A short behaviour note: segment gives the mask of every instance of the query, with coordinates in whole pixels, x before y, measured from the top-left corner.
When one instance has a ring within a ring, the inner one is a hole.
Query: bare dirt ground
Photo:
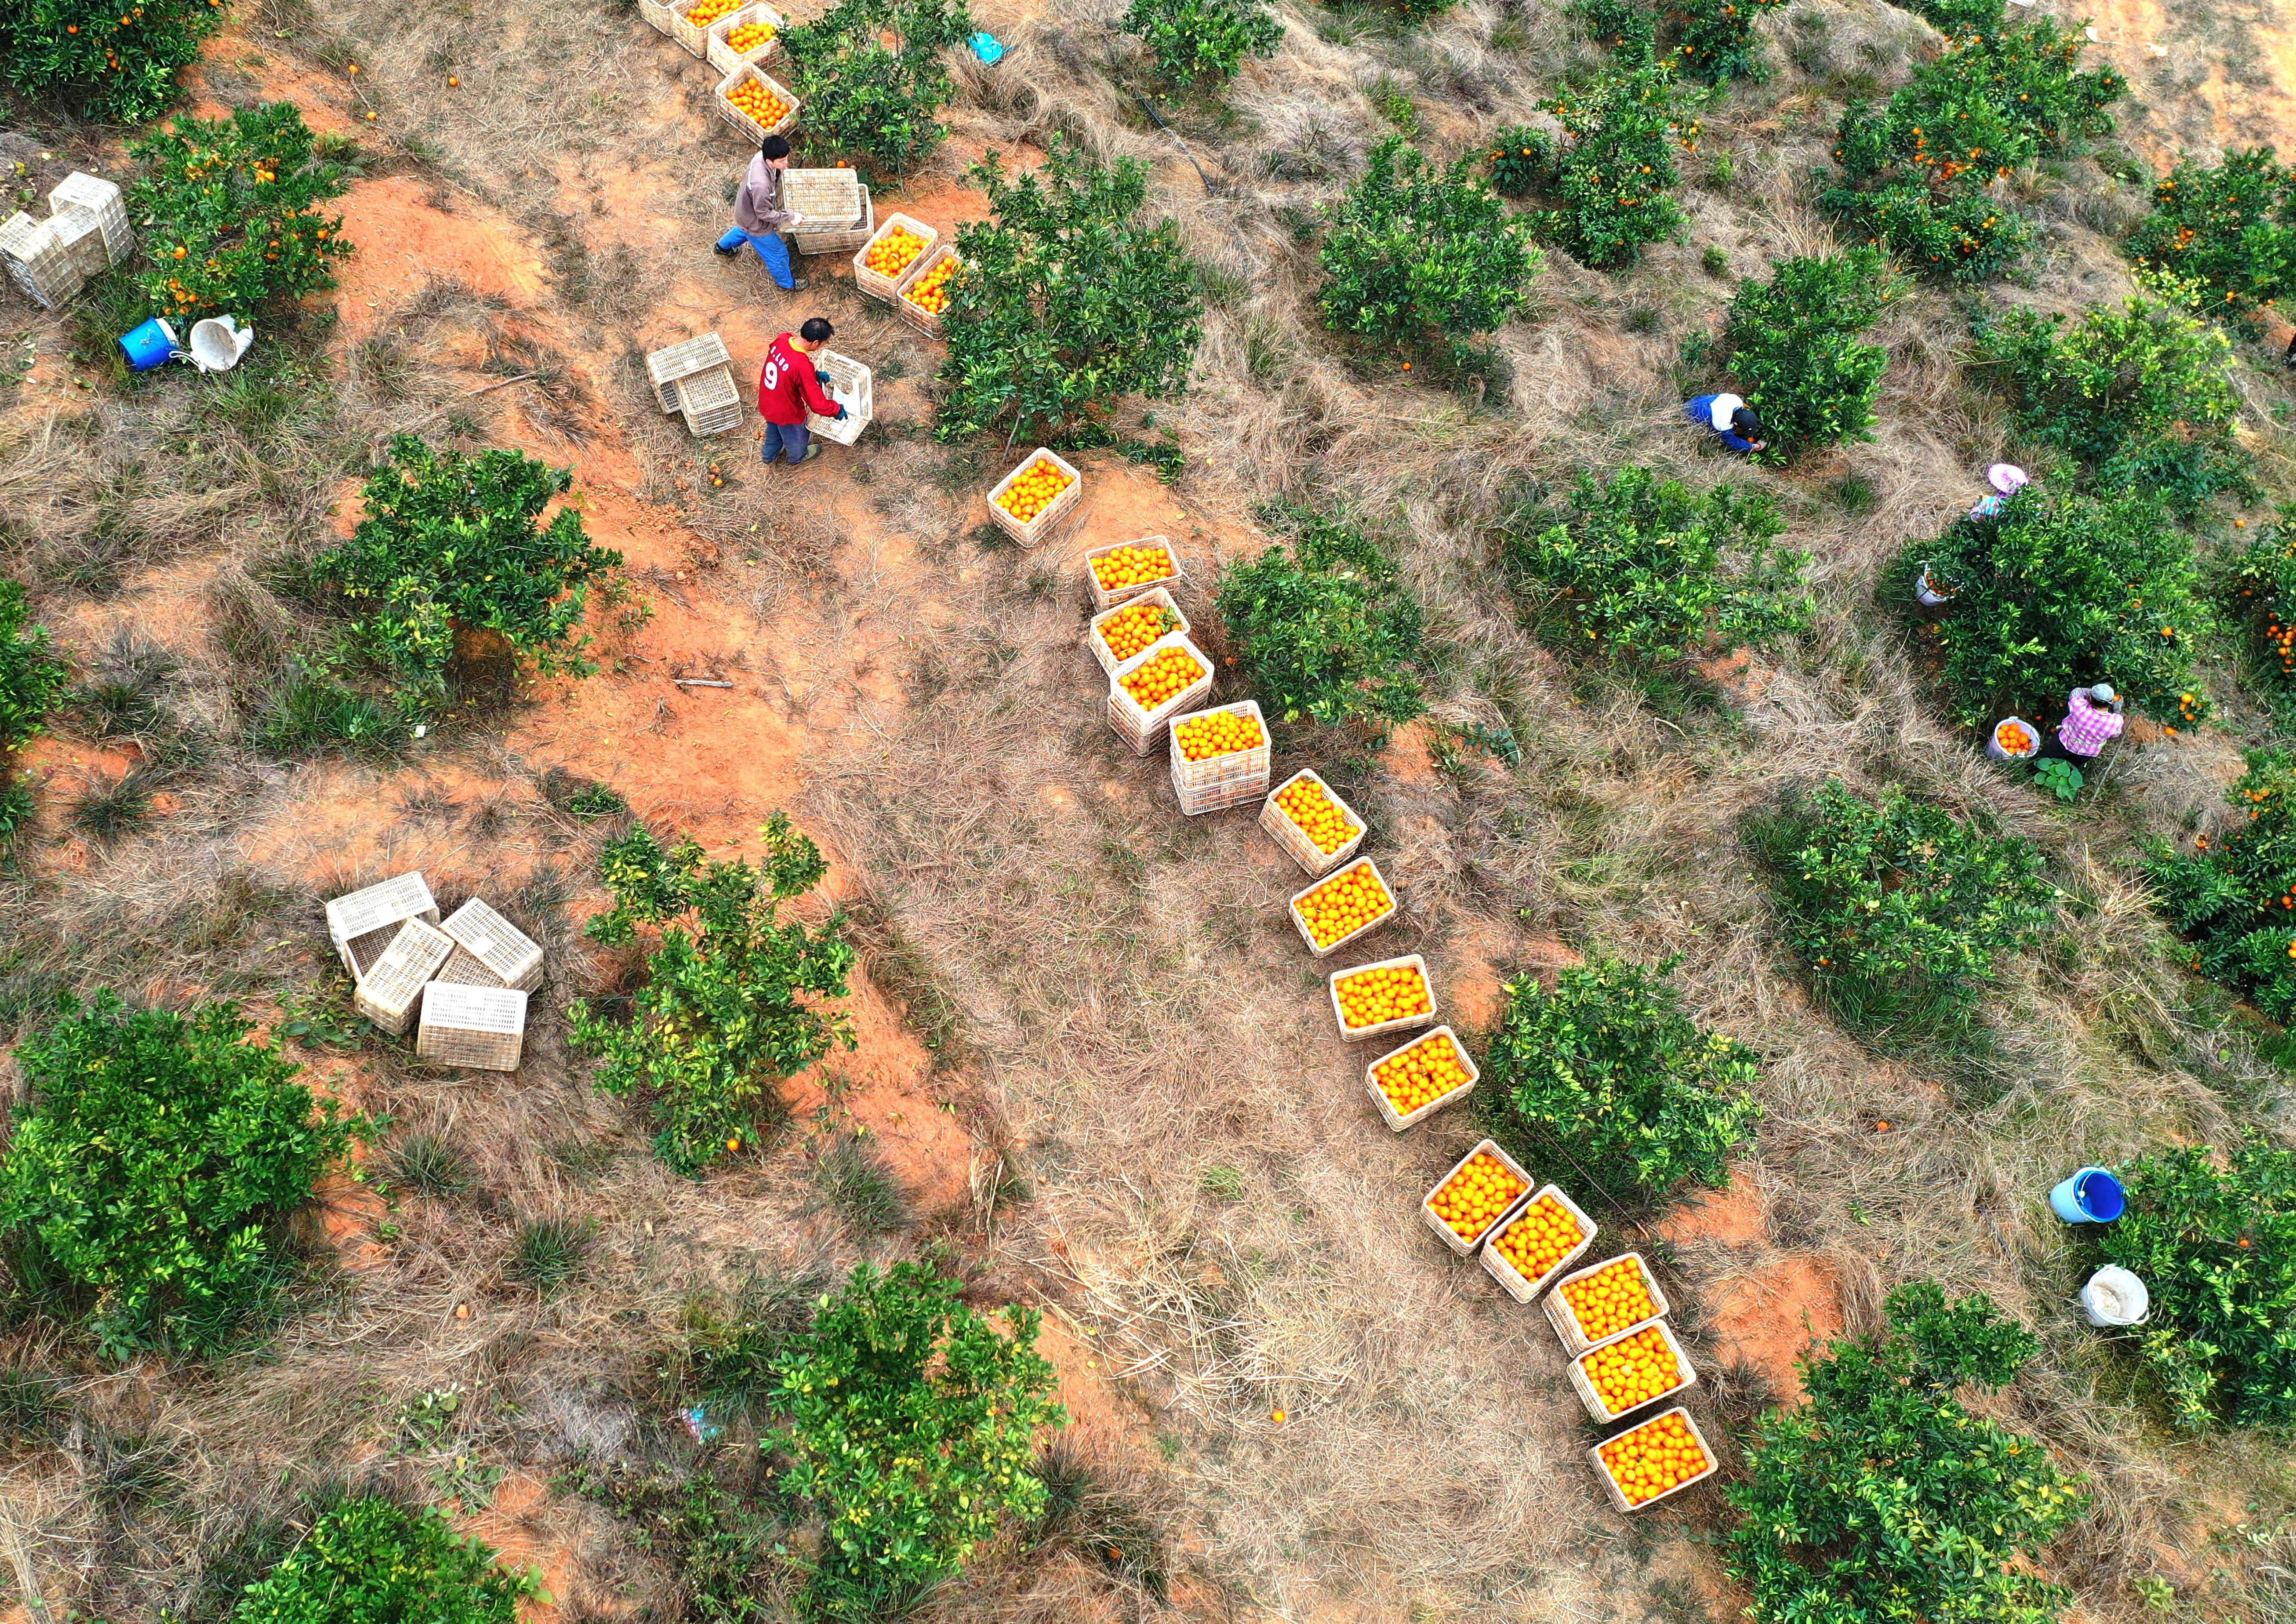
[[[322,1224],[344,1266],[319,1309],[287,1323],[264,1357],[172,1380],[157,1365],[82,1378],[75,1390],[138,1449],[162,1456],[190,1515],[162,1526],[111,1505],[111,1457],[74,1438],[10,1489],[50,1597],[151,1617],[246,1513],[242,1487],[375,1458],[422,1391],[470,1390],[466,1442],[508,1472],[472,1524],[545,1568],[543,1619],[626,1616],[661,1577],[553,1474],[579,1453],[611,1455],[665,1418],[643,1407],[682,1301],[745,1270],[887,1256],[941,1238],[985,1265],[983,1299],[1024,1300],[1046,1327],[1080,1448],[1156,1508],[1189,1617],[1317,1622],[1483,1618],[1641,1621],[1734,1617],[1737,1603],[1697,1535],[1718,1525],[1711,1486],[1628,1524],[1602,1503],[1582,1451],[1593,1439],[1537,1312],[1452,1258],[1413,1210],[1467,1144],[1464,1121],[1439,1117],[1402,1137],[1363,1101],[1363,1056],[1332,1032],[1313,965],[1283,912],[1300,878],[1242,813],[1182,818],[1158,755],[1136,759],[1099,714],[1103,685],[1077,645],[1085,547],[1151,533],[1171,536],[1187,560],[1193,615],[1220,567],[1261,545],[1253,504],[1278,494],[1353,502],[1404,554],[1431,609],[1432,725],[1405,730],[1381,753],[1293,741],[1275,772],[1315,764],[1371,822],[1405,909],[1382,951],[1425,953],[1463,1029],[1488,1028],[1503,983],[1598,945],[1679,969],[1700,1018],[1759,1048],[1767,1122],[1727,1191],[1670,1214],[1651,1232],[1598,1212],[1613,1238],[1668,1259],[1707,1375],[1696,1408],[1726,1424],[1798,1392],[1793,1359],[1814,1338],[1875,1324],[1898,1280],[1983,1289],[2044,1334],[2042,1365],[1997,1406],[2092,1477],[2099,1511],[2054,1553],[2085,1620],[2146,1617],[2135,1579],[2213,1561],[2205,1542],[2274,1464],[2169,1439],[2069,1309],[2070,1257],[2036,1198],[2059,1169],[2224,1129],[2227,1100],[2282,1087],[2153,963],[2161,938],[2121,868],[2131,831],[2209,815],[2237,752],[2227,737],[2131,748],[2103,813],[2077,818],[1988,774],[1924,709],[1901,647],[1870,597],[1877,570],[1965,505],[2008,440],[1998,406],[1966,381],[1953,315],[1932,293],[1895,316],[1880,439],[1801,466],[1774,488],[1815,559],[1824,623],[1778,668],[1723,662],[1710,688],[1658,695],[1560,666],[1516,626],[1491,569],[1489,527],[1505,493],[1630,459],[1712,473],[1668,426],[1685,334],[1713,329],[1733,284],[1701,273],[1701,246],[1727,251],[1733,275],[1828,240],[1808,206],[1845,84],[1881,81],[1919,50],[1923,26],[1874,0],[1801,0],[1780,21],[1777,74],[1710,117],[1738,180],[1693,178],[1689,242],[1615,279],[1550,258],[1530,309],[1503,333],[1506,398],[1480,406],[1355,373],[1320,345],[1283,214],[1332,197],[1379,126],[1365,94],[1385,82],[1410,93],[1437,146],[1527,112],[1573,49],[1559,11],[1481,0],[1401,39],[1294,18],[1283,50],[1186,135],[1207,180],[1096,68],[1115,57],[1115,7],[988,1],[978,19],[1015,48],[992,70],[967,70],[955,135],[896,206],[941,226],[980,216],[963,168],[982,151],[1030,160],[1062,134],[1154,164],[1157,201],[1210,267],[1208,338],[1179,428],[1188,471],[1171,487],[1109,453],[1078,458],[1087,496],[1070,537],[1023,555],[981,529],[1002,448],[930,440],[933,346],[853,291],[834,258],[787,295],[708,252],[745,155],[705,104],[712,75],[631,12],[605,3],[253,4],[209,51],[202,106],[291,95],[315,127],[357,135],[369,165],[344,201],[357,249],[331,303],[338,426],[310,465],[332,471],[283,493],[259,476],[279,447],[213,428],[227,455],[136,509],[149,541],[103,594],[44,593],[42,611],[76,652],[129,626],[184,662],[177,703],[217,741],[208,769],[183,775],[134,835],[93,845],[64,816],[73,797],[152,752],[68,737],[40,744],[44,825],[12,919],[69,984],[236,993],[268,1010],[328,974],[316,900],[347,886],[420,866],[443,900],[501,901],[554,956],[529,1062],[514,1079],[414,1068],[401,1049],[313,1054],[326,1087],[472,1156],[482,1199],[455,1205],[327,1192]],[[606,670],[452,722],[391,767],[263,761],[243,741],[219,630],[267,556],[320,545],[354,518],[364,453],[400,428],[520,447],[570,466],[594,537],[623,553],[652,620],[595,615]],[[715,855],[787,807],[833,858],[830,893],[867,919],[859,1046],[792,1085],[793,1128],[774,1145],[695,1184],[669,1177],[565,1049],[562,1004],[616,972],[576,934],[600,900],[595,833],[546,792],[553,771],[611,783],[655,826],[692,831]],[[1998,1051],[1983,1078],[1883,1057],[1814,1012],[1774,950],[1736,828],[1784,784],[1833,770],[1991,808],[2093,906],[2067,915],[2065,947],[2013,969],[1991,1021]],[[801,473],[759,470],[748,434],[697,443],[652,406],[639,357],[708,330],[747,380],[775,332],[831,316],[840,348],[880,369],[876,426]],[[2286,128],[2296,59],[2276,16],[2116,4],[2097,20],[2139,88],[2126,139],[2145,156]],[[64,361],[53,322],[8,408],[0,498],[19,519],[91,512],[118,470],[72,435],[88,414],[150,415],[149,393],[115,401]],[[2142,193],[2081,174],[2033,179],[2046,225],[2031,286],[2009,297],[2069,308],[2121,295],[2128,282],[2110,241]],[[811,1173],[820,1146],[855,1128],[888,1159],[914,1222],[890,1236],[855,1235],[824,1206]],[[947,1618],[1119,1616],[1084,1571],[1026,1576],[992,1561],[938,1605]],[[516,1224],[540,1214],[594,1226],[579,1289],[539,1300],[504,1273]],[[1467,722],[1506,722],[1523,746],[1514,769],[1442,747]]]

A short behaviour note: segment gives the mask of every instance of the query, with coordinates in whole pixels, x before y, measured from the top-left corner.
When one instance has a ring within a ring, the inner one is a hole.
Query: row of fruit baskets
[[[1259,824],[1310,879],[1289,901],[1289,914],[1309,953],[1320,960],[1357,944],[1398,915],[1398,898],[1374,859],[1360,853],[1367,824],[1316,772],[1303,769],[1270,790],[1271,740],[1256,701],[1209,707],[1215,662],[1192,641],[1176,595],[1186,578],[1169,539],[1157,536],[1086,551],[1086,575],[1095,609],[1084,641],[1110,679],[1107,719],[1138,755],[1167,738],[1172,780],[1183,812],[1190,816],[1259,801]],[[1669,1322],[1670,1304],[1639,1251],[1572,1269],[1594,1243],[1600,1226],[1556,1184],[1541,1185],[1495,1141],[1483,1138],[1423,1197],[1421,1217],[1457,1257],[1473,1258],[1516,1302],[1542,1305],[1568,1356],[1570,1387],[1596,1423],[1632,1423],[1588,1450],[1588,1462],[1620,1511],[1637,1511],[1714,1473],[1719,1462],[1681,1399],[1699,1376]],[[1350,1044],[1410,1032],[1414,1035],[1365,1066],[1365,1093],[1380,1118],[1398,1134],[1468,1096],[1479,1070],[1453,1028],[1440,1023],[1426,960],[1415,953],[1333,971],[1327,984],[1339,1036]],[[1076,472],[1041,450],[1014,477],[1047,458],[1075,489]]]

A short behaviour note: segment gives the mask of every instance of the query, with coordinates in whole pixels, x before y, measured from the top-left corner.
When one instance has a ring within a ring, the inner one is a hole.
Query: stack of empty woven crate
[[[337,898],[325,905],[330,937],[356,985],[354,1006],[360,1014],[397,1037],[416,1029],[416,1057],[435,1064],[514,1070],[521,1061],[529,993],[540,986],[544,970],[542,949],[481,899],[474,897],[444,920],[422,874],[410,872]]]
[[[78,293],[86,283],[127,260],[135,246],[120,191],[114,183],[76,171],[48,193],[50,217],[41,221],[20,210],[0,224],[0,258],[25,293],[45,308],[54,308]]]

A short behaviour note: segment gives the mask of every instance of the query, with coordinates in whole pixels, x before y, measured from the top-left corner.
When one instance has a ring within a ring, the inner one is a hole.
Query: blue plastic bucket
[[[2095,1167],[2084,1169],[2060,1183],[2050,1192],[2049,1203],[2057,1216],[2066,1223],[2109,1223],[2117,1220],[2126,1210],[2126,1194],[2117,1177],[2108,1169]]]
[[[132,370],[138,372],[148,371],[164,365],[180,348],[176,334],[165,320],[154,317],[147,320],[118,340]]]

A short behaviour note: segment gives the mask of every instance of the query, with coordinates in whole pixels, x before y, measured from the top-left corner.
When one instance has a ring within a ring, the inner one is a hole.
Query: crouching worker
[[[2108,742],[2121,734],[2124,728],[2123,701],[2111,685],[2100,684],[2086,688],[2076,688],[2068,696],[2068,714],[2054,733],[2058,749],[2043,752],[2079,762],[2093,762]]]
[[[816,316],[805,321],[796,337],[783,332],[774,340],[760,378],[758,406],[764,421],[762,460],[770,465],[783,450],[791,465],[806,463],[822,452],[806,427],[808,410],[827,418],[843,419],[847,411],[824,392],[830,375],[816,369],[811,355],[833,335],[834,327],[827,319]]]
[[[1745,455],[1768,447],[1758,414],[1738,396],[1729,393],[1716,393],[1692,398],[1684,407],[1685,417],[1714,433],[1728,451]]]
[[[783,136],[766,136],[734,200],[734,226],[715,243],[715,252],[730,258],[746,242],[752,247],[777,285],[786,291],[797,289],[789,244],[780,234],[801,222],[802,215],[783,208],[783,187],[791,148]]]

